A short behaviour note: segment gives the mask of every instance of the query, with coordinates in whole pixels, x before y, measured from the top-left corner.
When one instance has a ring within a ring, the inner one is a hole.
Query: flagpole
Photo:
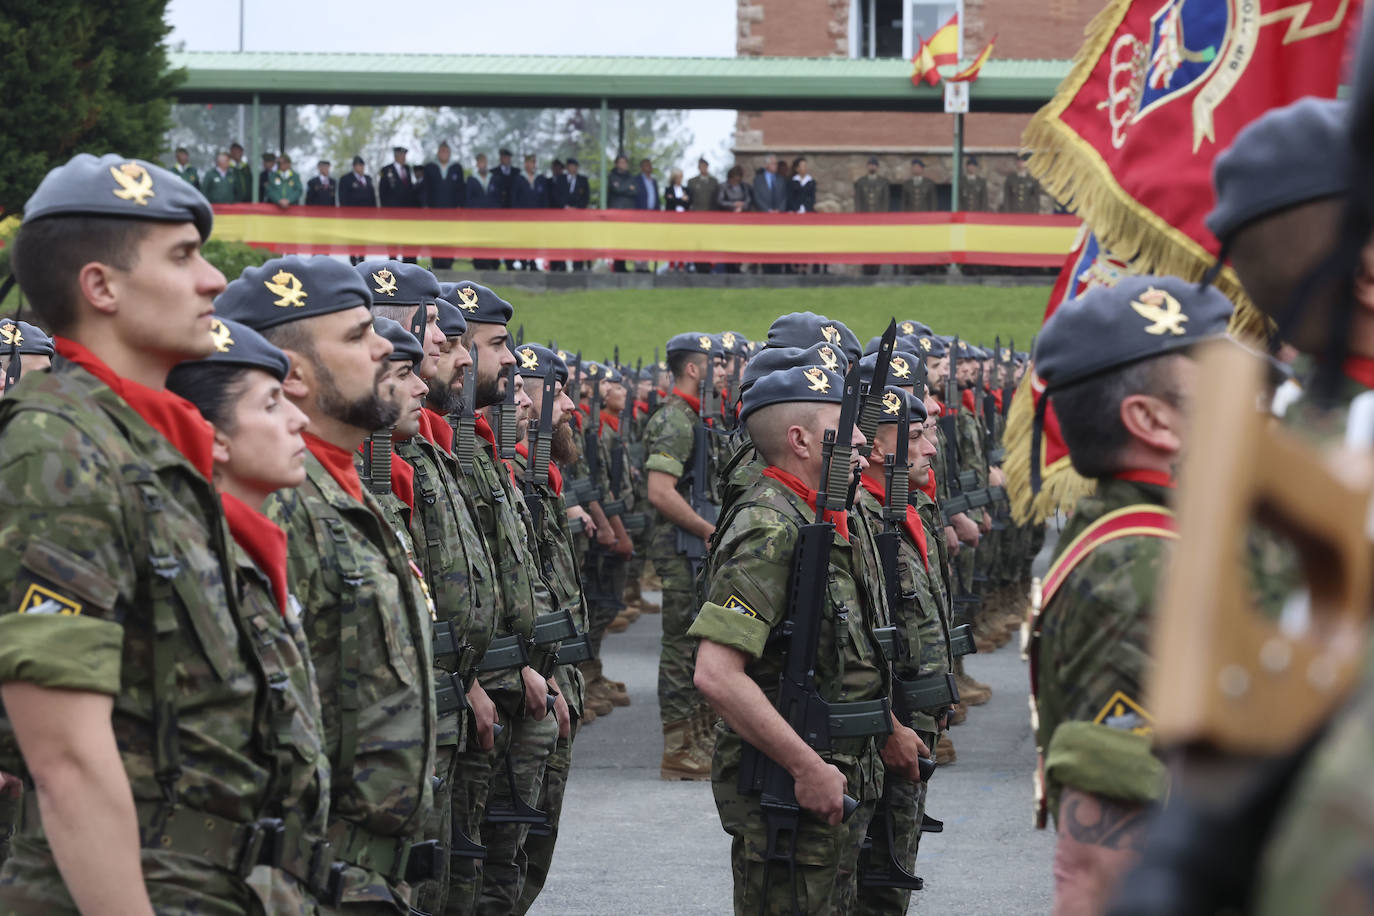
[[[954,118],[953,153],[953,170],[951,186],[951,212],[957,212],[959,208],[963,169],[964,117],[962,113],[955,113]],[[957,0],[956,10],[957,20],[957,40],[959,60],[961,64],[964,56],[964,30],[965,26],[964,7],[964,0]]]

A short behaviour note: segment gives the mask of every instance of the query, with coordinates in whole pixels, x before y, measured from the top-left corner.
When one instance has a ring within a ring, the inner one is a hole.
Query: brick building
[[[806,156],[818,185],[818,211],[848,211],[853,203],[852,182],[864,172],[868,156],[879,157],[881,175],[898,185],[908,176],[910,158],[920,156],[926,164],[926,175],[940,184],[946,201],[952,166],[954,116],[940,113],[738,112],[734,154],[747,172],[771,152],[783,157]],[[738,0],[737,54],[744,56],[912,57],[922,35],[928,36],[952,15],[957,6],[948,0]],[[1101,7],[1101,0],[965,0],[965,55],[970,57],[995,35],[997,39],[994,57],[1006,59],[1065,59],[1073,57],[1082,42],[1084,28]],[[980,158],[980,172],[988,178],[990,206],[999,207],[1004,177],[1012,171],[1020,137],[1030,115],[979,113],[975,111],[964,117],[964,151]]]

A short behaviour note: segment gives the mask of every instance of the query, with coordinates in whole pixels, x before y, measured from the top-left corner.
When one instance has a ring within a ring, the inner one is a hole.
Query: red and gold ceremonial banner
[[[1094,252],[1071,255],[1045,318],[1064,300],[1080,291],[1083,271],[1096,272],[1104,283],[1115,273],[1164,273],[1197,280],[1214,263],[1220,246],[1202,222],[1215,205],[1211,176],[1213,162],[1244,126],[1264,112],[1308,95],[1334,97],[1341,81],[1347,36],[1360,8],[1359,0],[1112,0],[1087,28],[1086,41],[1054,99],[1034,116],[1022,139],[1031,154],[1029,169],[1055,199],[1082,218]],[[1041,457],[1042,491],[1033,501],[1029,491],[1030,429],[1035,397],[1014,400],[1006,437],[1008,490],[1016,517],[1043,517],[1057,507],[1069,505],[1091,485],[1074,475],[1061,440],[1046,435]],[[1227,268],[1215,282],[1237,305],[1236,332],[1259,332],[1266,321],[1248,304],[1235,274]],[[1034,387],[1033,372],[1022,383]]]
[[[493,258],[668,260],[763,263],[805,263],[974,264],[1019,267],[1058,267],[1072,245],[1079,223],[1075,217],[977,213],[869,213],[859,214],[669,213],[662,211],[598,210],[528,210],[293,207],[285,211],[268,204],[216,205],[214,238],[242,242],[279,252]]]

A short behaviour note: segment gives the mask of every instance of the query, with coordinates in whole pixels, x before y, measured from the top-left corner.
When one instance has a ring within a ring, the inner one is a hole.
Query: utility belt
[[[328,838],[341,865],[345,864],[383,875],[391,885],[403,882],[411,885],[440,877],[446,855],[436,839],[413,843],[405,838],[382,836],[351,822],[338,821],[329,827]],[[343,869],[336,866],[339,873],[338,897],[332,898],[336,907],[343,892]]]
[[[894,676],[894,693],[900,696],[906,710],[910,712],[919,712],[942,709],[959,702],[959,694],[953,673],[944,672],[921,675],[909,680]]]
[[[259,865],[279,869],[297,879],[321,901],[337,907],[344,891],[344,871],[348,863],[328,839],[305,833],[297,816],[243,822],[180,806],[139,800],[135,805],[142,848],[168,851],[200,859],[245,879]],[[36,791],[28,788],[23,795],[21,832],[30,836],[44,836]]]

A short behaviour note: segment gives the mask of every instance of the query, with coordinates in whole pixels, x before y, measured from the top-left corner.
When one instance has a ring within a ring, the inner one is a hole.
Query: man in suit
[[[500,206],[495,200],[498,193],[495,186],[494,174],[488,170],[488,161],[485,154],[478,154],[475,159],[475,169],[467,178],[466,196],[467,206],[473,208],[491,208]],[[480,270],[494,270],[499,268],[500,261],[493,259],[477,258],[473,260],[474,268]]]
[[[545,207],[563,209],[569,189],[566,180],[564,164],[560,159],[555,158],[551,163],[551,174],[546,180]],[[567,271],[567,262],[563,260],[551,260],[547,262],[549,270],[556,271]]]
[[[308,181],[306,190],[305,201],[306,206],[335,206],[336,184],[330,176],[331,164],[329,160],[320,160],[317,166],[318,173]]]
[[[171,166],[171,171],[196,188],[200,187],[197,171],[194,166],[189,164],[189,154],[186,148],[178,147],[175,151],[175,165]]]
[[[580,168],[577,158],[569,157],[566,163],[566,174],[553,185],[551,196],[554,207],[568,209],[587,209],[590,201],[590,191],[588,179],[578,173]],[[588,262],[574,259],[572,265],[574,272],[586,269]]]
[[[640,173],[635,177],[636,200],[637,209],[648,210],[658,210],[662,208],[659,189],[657,183],[652,174],[652,164],[650,159],[645,158],[640,161]],[[650,270],[650,264],[646,261],[636,261],[636,272],[646,272]]]
[[[338,182],[338,206],[343,207],[377,207],[375,186],[371,177],[365,173],[365,163],[362,157],[354,155],[352,162],[352,170]],[[364,260],[364,255],[350,255],[350,262],[355,265]]]
[[[778,175],[778,163],[776,155],[770,154],[766,158],[764,168],[756,174],[753,182],[755,209],[761,212],[784,212],[787,207],[787,185]]]
[[[250,166],[244,159],[244,147],[237,142],[230,144],[229,150],[230,168],[231,174],[234,178],[235,202],[252,202],[252,179]]]
[[[535,155],[527,154],[523,161],[523,171],[515,175],[512,181],[512,208],[521,209],[547,209],[549,199],[549,179],[537,173],[537,161]],[[534,258],[506,262],[511,269],[538,270]]]
[[[383,167],[379,177],[380,206],[385,207],[418,207],[419,200],[413,168],[405,163],[408,150],[404,147],[398,146],[393,148],[394,161]]]
[[[451,147],[443,140],[436,149],[437,160],[426,163],[423,168],[423,177],[419,189],[421,207],[434,209],[450,209],[464,206],[466,201],[466,180],[461,165],[451,157]],[[434,269],[451,269],[454,259],[446,257],[433,257]]]
[[[492,170],[491,185],[488,192],[489,198],[488,206],[504,208],[510,208],[512,204],[513,187],[516,175],[512,162],[512,152],[508,149],[502,147],[499,151],[499,163],[496,169]]]
[[[277,155],[268,151],[262,154],[262,166],[258,178],[258,194],[257,201],[266,203],[268,187],[272,177],[277,168]]]

